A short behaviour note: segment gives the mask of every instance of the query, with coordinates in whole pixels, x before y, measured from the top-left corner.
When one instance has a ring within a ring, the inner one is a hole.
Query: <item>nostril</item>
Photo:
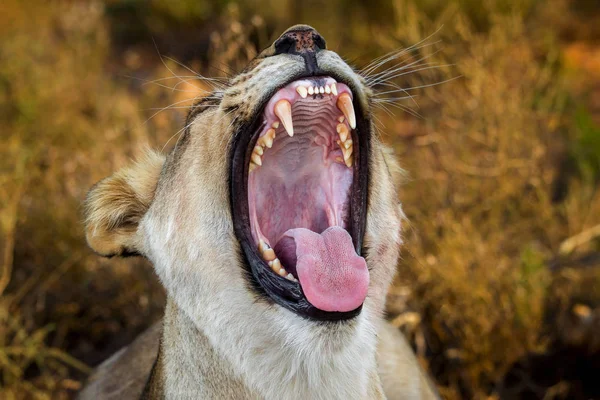
[[[275,43],[275,54],[298,54],[317,53],[318,51],[326,49],[326,43],[322,36],[312,28],[301,28],[303,29],[291,30],[284,33]]]
[[[326,49],[326,42],[322,36],[320,34],[316,33],[313,36],[313,40],[315,44],[315,45],[319,50],[323,50]]]
[[[276,55],[281,54],[292,53],[295,49],[296,44],[294,39],[293,38],[288,36],[284,36],[279,39],[275,42],[275,53]]]

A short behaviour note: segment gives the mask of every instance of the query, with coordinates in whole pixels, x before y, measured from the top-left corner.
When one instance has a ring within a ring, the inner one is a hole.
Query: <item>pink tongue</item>
[[[286,231],[275,248],[277,254],[285,266],[295,264],[297,275],[305,295],[310,303],[321,310],[335,312],[344,312],[356,309],[363,303],[366,297],[369,283],[369,273],[364,259],[356,254],[351,237],[347,231],[337,225],[326,229],[321,235],[304,228],[297,228]]]

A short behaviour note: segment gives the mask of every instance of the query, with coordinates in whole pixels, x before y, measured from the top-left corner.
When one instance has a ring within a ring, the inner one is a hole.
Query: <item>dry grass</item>
[[[396,150],[409,176],[400,195],[410,222],[398,277],[389,298],[390,319],[408,335],[424,364],[432,372],[443,395],[450,399],[501,397],[589,398],[600,394],[586,373],[599,362],[600,294],[599,252],[600,100],[599,49],[593,45],[600,10],[583,8],[588,3],[564,0],[450,1],[380,0],[367,12],[361,2],[328,1],[330,22],[287,4],[279,7],[262,0],[262,15],[255,15],[254,1],[238,7],[221,3],[151,1],[141,14],[136,2],[27,3],[9,0],[0,7],[0,262],[0,398],[71,398],[92,366],[129,341],[160,316],[164,295],[148,264],[140,260],[100,260],[84,246],[79,205],[90,185],[128,162],[146,146],[168,149],[175,143],[188,103],[208,87],[205,82],[177,76],[194,76],[184,66],[158,55],[150,37],[195,70],[214,77],[235,73],[276,32],[299,19],[315,25],[335,49],[359,66],[392,49],[410,46],[440,29],[428,43],[441,42],[411,52],[397,62],[421,61],[442,66],[398,77],[395,82],[406,89],[459,78],[440,85],[411,91],[419,108],[408,99],[400,104],[413,107],[423,118],[397,111],[392,119],[383,109],[378,115],[383,136]],[[568,362],[572,372],[561,374],[557,366]]]

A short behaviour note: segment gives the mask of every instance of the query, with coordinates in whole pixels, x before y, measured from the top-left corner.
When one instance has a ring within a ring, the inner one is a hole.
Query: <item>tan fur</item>
[[[89,193],[84,204],[86,217],[85,222],[85,232],[88,243],[99,254],[105,256],[122,255],[126,253],[135,253],[139,245],[136,233],[137,225],[146,212],[153,198],[160,173],[165,160],[164,156],[153,151],[148,151],[137,163],[122,169],[113,175],[99,182]]]
[[[130,374],[114,375],[115,365],[139,359],[133,352],[125,352],[110,360],[111,369],[101,368],[92,385],[81,393],[81,398],[111,398],[102,388],[117,387],[123,382],[145,378],[148,382],[142,389],[144,398],[194,399],[198,398],[235,399],[338,399],[431,398],[437,397],[427,383],[410,349],[398,332],[384,322],[385,298],[395,272],[401,243],[400,226],[404,217],[398,202],[398,188],[395,182],[401,172],[397,163],[375,134],[372,139],[369,170],[371,174],[368,197],[364,255],[370,270],[369,292],[360,314],[352,320],[341,323],[317,323],[303,318],[258,295],[249,286],[239,244],[234,233],[229,201],[229,158],[231,141],[241,123],[247,123],[258,113],[260,104],[272,94],[277,85],[288,81],[306,68],[301,56],[274,55],[272,46],[256,58],[245,71],[233,79],[226,90],[213,94],[218,99],[199,103],[191,112],[186,130],[174,149],[164,161],[155,155],[102,181],[92,189],[86,203],[86,232],[90,246],[101,255],[140,254],[151,260],[169,296],[159,345],[139,345],[137,351],[153,355],[153,373],[143,369],[132,369]],[[334,52],[323,50],[316,55],[324,74],[339,76],[351,85],[365,118],[370,120],[370,90],[359,76]]]

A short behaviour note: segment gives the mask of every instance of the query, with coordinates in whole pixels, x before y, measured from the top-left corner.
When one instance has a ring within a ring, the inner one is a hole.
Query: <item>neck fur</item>
[[[205,330],[197,326],[170,298],[166,308],[160,362],[161,385],[166,398],[200,398],[331,399],[355,399],[378,398],[381,386],[376,371],[376,335],[373,327],[364,316],[364,312],[354,321],[347,324],[311,324],[309,332],[299,331],[309,326],[305,320],[285,331],[267,328],[275,326],[269,320],[257,321],[257,326],[263,326],[241,340],[233,333],[223,332],[215,337],[210,337]]]

